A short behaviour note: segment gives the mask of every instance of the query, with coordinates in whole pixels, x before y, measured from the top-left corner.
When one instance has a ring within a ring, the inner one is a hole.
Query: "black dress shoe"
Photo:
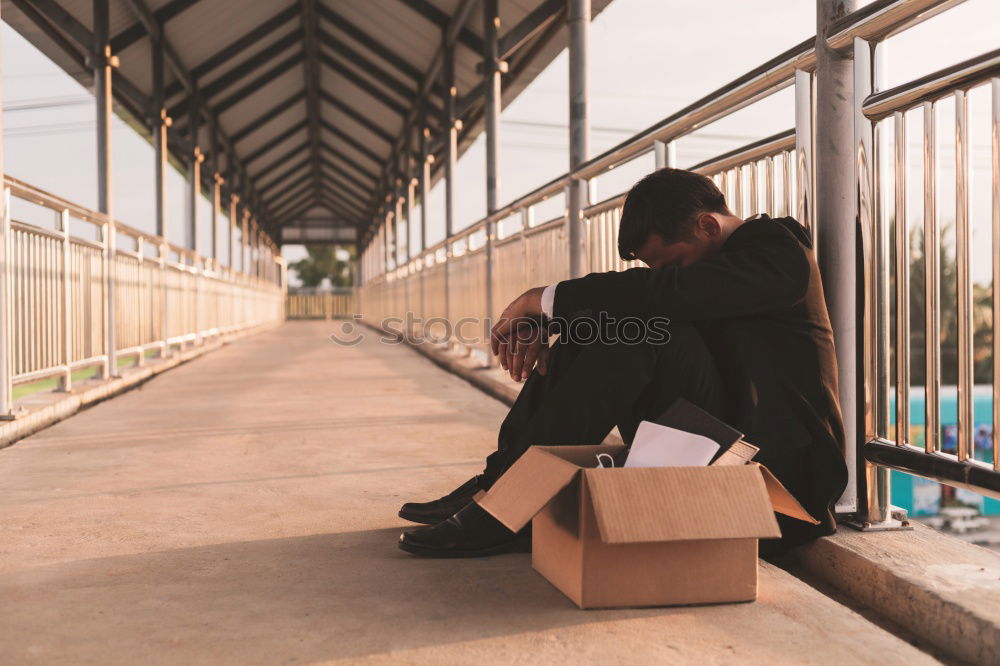
[[[452,516],[471,502],[473,497],[481,490],[480,483],[481,476],[476,476],[469,480],[447,495],[437,500],[423,503],[417,503],[413,502],[404,504],[398,514],[402,518],[414,522],[429,525],[434,525],[447,519]]]
[[[455,558],[478,557],[515,552],[531,552],[530,526],[519,533],[514,533],[494,518],[474,501],[453,516],[434,526],[404,530],[399,539],[399,549],[422,556],[441,558]]]

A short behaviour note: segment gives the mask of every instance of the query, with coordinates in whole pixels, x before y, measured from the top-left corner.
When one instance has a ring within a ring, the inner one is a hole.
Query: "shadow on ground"
[[[254,541],[79,561],[30,569],[0,577],[0,598],[5,599],[0,622],[17,640],[3,642],[12,662],[35,658],[86,661],[118,655],[122,663],[167,657],[175,663],[212,661],[215,655],[228,663],[271,661],[319,661],[461,642],[599,621],[603,612],[581,612],[530,568],[529,555],[511,555],[479,560],[428,560],[411,557],[395,548],[399,529],[388,529]],[[671,613],[670,608],[614,612],[617,619]],[[36,628],[46,627],[44,643],[34,641]],[[59,654],[60,646],[72,645],[73,654]]]

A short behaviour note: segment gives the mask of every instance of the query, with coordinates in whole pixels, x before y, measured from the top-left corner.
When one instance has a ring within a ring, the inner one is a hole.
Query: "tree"
[[[940,280],[940,355],[942,383],[946,385],[957,384],[958,317],[957,312],[957,267],[955,258],[950,250],[949,240],[954,226],[949,223],[943,225],[939,232],[941,237],[939,262]],[[925,240],[921,229],[910,229],[910,259],[911,385],[921,386],[925,384],[925,296],[924,273]],[[990,285],[973,284],[972,312],[974,336],[973,351],[975,384],[991,382],[993,324]],[[895,292],[890,290],[890,307],[894,307]]]
[[[333,287],[349,287],[353,285],[354,248],[331,245],[310,245],[306,247],[308,255],[306,258],[289,264],[289,268],[294,269],[305,287],[318,287],[327,277]]]

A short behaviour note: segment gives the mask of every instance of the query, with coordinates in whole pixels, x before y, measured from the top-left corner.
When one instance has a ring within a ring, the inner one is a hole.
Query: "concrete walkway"
[[[395,541],[403,522],[395,514],[403,500],[438,497],[475,473],[493,444],[505,407],[405,347],[376,343],[373,333],[358,347],[337,346],[326,340],[335,325],[328,322],[292,323],[239,341],[160,376],[133,391],[100,404],[0,452],[0,664],[315,664],[340,660],[385,663],[809,663],[838,664],[931,663],[932,659],[780,570],[762,564],[759,601],[751,604],[619,611],[580,611],[530,568],[529,555],[511,555],[472,561],[419,560],[398,551]]]

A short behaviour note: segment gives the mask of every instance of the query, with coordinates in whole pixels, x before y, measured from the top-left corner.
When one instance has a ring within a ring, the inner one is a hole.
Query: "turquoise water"
[[[988,426],[992,424],[992,408],[993,402],[992,387],[988,385],[976,385],[973,392],[974,410],[974,419],[977,426],[982,425]],[[940,391],[941,413],[941,425],[954,425],[957,421],[957,386],[942,386]],[[910,421],[912,425],[925,425],[925,399],[923,387],[912,387],[910,394],[910,408],[911,412]],[[895,391],[890,391],[890,423],[895,423]]]
[[[893,505],[906,509],[912,516],[935,515],[940,509],[940,485],[935,482],[893,470],[891,476],[891,501]],[[975,428],[974,457],[978,460],[992,463],[992,417],[993,397],[991,385],[974,386],[973,399]],[[941,388],[942,450],[954,451],[956,437],[957,409],[957,386],[946,386]],[[912,443],[917,446],[923,446],[925,418],[925,398],[923,386],[910,389],[910,420],[912,428]],[[960,489],[956,498],[964,503],[978,507],[983,514],[1000,515],[1000,501]],[[890,424],[895,425],[895,393],[890,395]]]

